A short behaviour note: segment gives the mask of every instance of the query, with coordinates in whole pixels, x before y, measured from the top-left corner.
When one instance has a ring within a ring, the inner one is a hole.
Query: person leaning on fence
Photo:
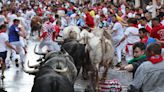
[[[164,90],[164,76],[163,78],[164,74],[164,60],[161,54],[161,46],[157,43],[151,43],[146,49],[146,53],[147,61],[143,62],[138,68],[136,71],[134,78],[132,82],[129,86],[128,88],[128,92],[163,92]]]
[[[130,72],[133,72],[133,77],[138,67],[145,61],[146,61],[145,48],[146,47],[144,43],[140,42],[138,42],[134,44],[133,47],[133,54],[134,58],[128,61],[128,65],[127,65],[123,67],[122,68]]]

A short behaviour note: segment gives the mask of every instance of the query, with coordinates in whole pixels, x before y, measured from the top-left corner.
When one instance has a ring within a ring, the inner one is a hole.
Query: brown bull
[[[38,36],[40,36],[40,33],[42,24],[40,23],[42,23],[42,19],[38,16],[34,16],[31,21],[31,36],[35,35],[33,33],[37,31],[38,31]]]

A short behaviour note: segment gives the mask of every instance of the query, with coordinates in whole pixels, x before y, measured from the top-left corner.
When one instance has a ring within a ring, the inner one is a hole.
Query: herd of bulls
[[[43,55],[43,59],[37,65],[29,66],[30,68],[34,68],[34,70],[30,71],[24,68],[23,70],[27,73],[35,75],[34,84],[31,92],[74,92],[74,83],[81,69],[82,69],[82,74],[84,79],[86,79],[90,78],[92,85],[92,90],[88,91],[90,92],[99,92],[99,86],[98,84],[100,80],[103,81],[106,79],[108,70],[112,65],[113,64],[114,52],[114,48],[110,34],[108,31],[100,29],[92,29],[91,33],[86,30],[79,31],[78,27],[71,26],[66,28],[66,30],[63,30],[63,34],[64,40],[61,45],[61,51],[57,52],[53,51],[46,53],[39,53],[34,50],[35,53],[39,55]],[[102,65],[104,67],[104,71],[102,75],[101,79],[99,79],[100,75],[99,70]]]

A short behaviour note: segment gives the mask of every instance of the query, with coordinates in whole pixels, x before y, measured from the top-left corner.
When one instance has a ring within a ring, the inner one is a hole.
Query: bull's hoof
[[[0,88],[0,92],[7,92],[4,88]]]
[[[83,79],[86,80],[87,80],[87,76],[83,76]]]
[[[82,73],[82,76],[84,80],[87,80],[89,77],[87,73]]]
[[[107,78],[108,77],[103,77],[99,80],[102,82],[106,82],[105,81]]]
[[[84,91],[85,92],[94,92],[94,90],[89,86],[91,85],[87,85],[87,86]]]
[[[96,87],[95,90],[95,92],[100,92],[100,88],[98,87]]]

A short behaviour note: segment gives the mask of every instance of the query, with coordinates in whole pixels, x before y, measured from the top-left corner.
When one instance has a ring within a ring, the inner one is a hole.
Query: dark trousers
[[[5,60],[7,56],[7,51],[3,52],[0,52],[0,56],[3,60],[4,64],[5,62]]]

